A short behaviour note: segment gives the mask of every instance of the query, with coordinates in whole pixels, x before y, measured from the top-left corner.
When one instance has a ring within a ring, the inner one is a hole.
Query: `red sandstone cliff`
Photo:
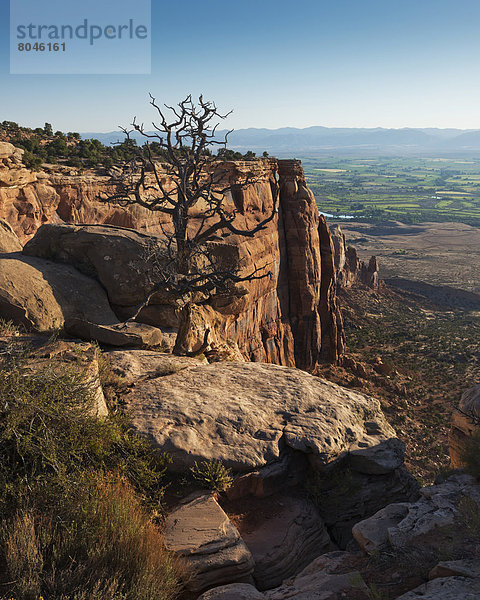
[[[349,287],[359,282],[375,290],[379,285],[379,278],[378,273],[379,269],[376,257],[372,256],[369,261],[368,265],[359,258],[357,251],[353,246],[347,246],[345,237],[339,225],[336,225],[331,232],[331,238],[333,243],[334,253],[334,260],[337,282],[340,287]]]
[[[343,351],[343,332],[340,314],[336,306],[334,256],[331,236],[326,223],[320,220],[314,197],[308,187],[299,161],[262,159],[252,162],[233,162],[225,165],[226,176],[233,184],[245,170],[253,171],[255,183],[234,193],[230,201],[234,202],[245,225],[250,226],[272,210],[272,182],[277,165],[279,174],[280,202],[278,214],[267,227],[252,239],[229,237],[223,243],[246,270],[268,263],[273,277],[250,282],[247,286],[247,294],[238,299],[214,299],[209,310],[223,336],[234,343],[247,360],[271,362],[311,370],[318,361],[337,361]],[[60,221],[79,224],[84,223],[111,224],[153,233],[160,232],[160,221],[164,216],[139,207],[125,208],[99,202],[98,195],[114,192],[117,184],[113,177],[93,175],[74,175],[64,168],[57,168],[53,172],[34,174],[25,169],[21,163],[21,154],[8,144],[0,144],[0,217],[8,221],[23,241],[29,240],[42,223]],[[116,313],[123,317],[134,308],[113,302]],[[152,323],[155,318],[151,312],[146,318]]]

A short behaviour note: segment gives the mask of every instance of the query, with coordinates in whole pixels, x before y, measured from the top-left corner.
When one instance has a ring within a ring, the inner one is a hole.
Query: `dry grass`
[[[79,487],[76,497],[71,497],[68,511],[63,507],[61,514],[39,515],[32,512],[18,513],[5,531],[7,576],[13,583],[9,593],[19,600],[35,600],[40,596],[50,599],[101,600],[173,600],[180,591],[179,576],[182,570],[180,563],[164,549],[162,534],[152,522],[127,482],[115,475],[94,477]]]

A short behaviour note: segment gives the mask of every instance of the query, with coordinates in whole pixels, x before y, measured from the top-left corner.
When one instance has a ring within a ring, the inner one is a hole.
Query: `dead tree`
[[[163,213],[166,217],[162,229],[162,239],[151,247],[146,258],[150,270],[155,275],[151,293],[135,311],[134,320],[155,294],[160,293],[174,297],[181,303],[179,332],[186,328],[181,325],[187,323],[192,305],[197,302],[204,302],[216,294],[232,293],[236,284],[270,276],[267,263],[256,267],[249,273],[242,273],[238,264],[229,263],[216,242],[231,234],[251,239],[275,218],[279,193],[276,170],[271,180],[273,203],[272,211],[253,227],[247,230],[238,225],[239,210],[226,198],[258,181],[251,171],[232,182],[228,180],[225,165],[211,150],[227,147],[230,131],[220,139],[217,131],[219,123],[231,113],[222,115],[213,102],[204,100],[200,95],[197,105],[190,95],[176,106],[159,106],[154,97],[150,95],[150,104],[156,110],[159,120],[152,123],[153,131],[148,131],[134,119],[131,131],[121,127],[128,141],[135,130],[146,142],[142,145],[131,144],[133,156],[124,166],[118,193],[101,199],[106,202],[141,206],[151,211]],[[185,353],[183,342],[178,335],[174,352]]]

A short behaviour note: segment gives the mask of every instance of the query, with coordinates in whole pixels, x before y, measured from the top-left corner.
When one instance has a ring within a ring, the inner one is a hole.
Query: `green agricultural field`
[[[429,221],[457,221],[480,226],[480,158],[386,157],[368,158],[332,156],[302,158],[308,184],[314,192],[320,211],[335,216],[351,216],[358,220],[373,221],[392,219],[410,223]]]

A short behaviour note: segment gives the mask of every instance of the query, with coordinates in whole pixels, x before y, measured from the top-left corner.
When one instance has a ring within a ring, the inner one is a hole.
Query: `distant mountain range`
[[[480,130],[443,129],[429,128],[406,128],[398,129],[376,128],[332,128],[316,126],[302,129],[293,128],[265,129],[252,128],[235,130],[229,137],[229,148],[241,151],[252,150],[260,154],[265,150],[271,154],[279,156],[287,155],[291,156],[311,155],[340,152],[344,153],[395,154],[436,154],[440,155],[465,154],[480,154]],[[84,139],[95,138],[108,145],[125,139],[121,131],[105,133],[89,132],[81,134]],[[132,134],[137,139],[141,139],[137,134]],[[222,136],[225,132],[220,131],[218,136]]]

